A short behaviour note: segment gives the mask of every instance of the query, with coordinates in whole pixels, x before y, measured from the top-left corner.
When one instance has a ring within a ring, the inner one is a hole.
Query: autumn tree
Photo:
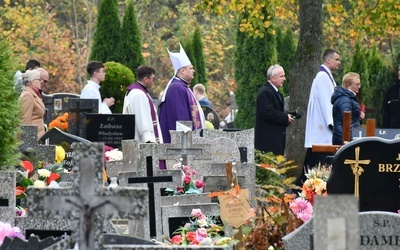
[[[235,60],[235,79],[238,86],[235,97],[239,108],[234,121],[236,127],[245,129],[254,127],[255,121],[255,114],[256,98],[261,87],[266,81],[266,75],[268,67],[272,64],[273,58],[276,60],[276,45],[275,36],[267,32],[263,37],[251,37],[248,33],[243,32],[239,29],[237,34]]]
[[[127,5],[123,19],[121,31],[121,40],[119,41],[117,55],[118,61],[129,68],[134,72],[136,72],[137,68],[145,63],[142,53],[142,46],[140,30],[138,28],[133,1],[131,0]]]
[[[192,43],[194,56],[194,60],[196,61],[196,69],[195,67],[196,72],[195,75],[197,83],[202,83],[206,88],[207,86],[206,68],[203,50],[203,45],[201,33],[200,28],[201,27],[197,26],[193,34],[193,39]]]
[[[20,122],[20,109],[17,92],[12,89],[14,85],[12,80],[15,72],[13,67],[15,67],[12,53],[6,41],[0,38],[0,86],[1,90],[0,95],[1,100],[0,105],[0,112],[2,119],[2,124],[0,127],[0,136],[1,140],[0,147],[0,170],[5,170],[15,165],[19,162],[19,158],[20,154],[16,153],[18,149],[17,133]]]
[[[118,8],[116,0],[102,0],[100,3],[99,12],[97,17],[96,28],[93,38],[91,53],[89,58],[92,60],[100,61],[104,62],[116,60],[118,57],[116,52],[120,38],[120,32],[121,26],[118,14]]]

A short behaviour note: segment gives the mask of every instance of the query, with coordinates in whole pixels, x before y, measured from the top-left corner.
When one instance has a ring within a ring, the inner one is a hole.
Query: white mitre
[[[181,44],[179,44],[180,46],[180,51],[177,53],[170,52],[167,48],[167,50],[168,52],[172,63],[174,68],[174,75],[176,75],[177,71],[181,68],[192,64],[189,59]]]

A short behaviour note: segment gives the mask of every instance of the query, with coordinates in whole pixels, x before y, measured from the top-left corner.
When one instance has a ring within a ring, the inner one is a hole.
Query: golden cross
[[[355,150],[355,160],[351,160],[347,159],[344,161],[344,164],[350,164],[354,175],[355,175],[354,194],[357,198],[359,195],[359,177],[362,173],[365,170],[358,164],[363,164],[368,165],[370,162],[370,160],[359,160],[360,147],[356,147]]]

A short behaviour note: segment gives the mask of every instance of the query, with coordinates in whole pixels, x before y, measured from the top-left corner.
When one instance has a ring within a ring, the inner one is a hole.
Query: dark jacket
[[[400,128],[400,80],[398,80],[396,84],[393,85],[388,89],[384,98],[382,107],[383,113],[383,120],[382,127],[385,128]]]
[[[283,98],[280,93],[277,92],[268,81],[259,91],[256,102],[256,113],[255,136],[255,149],[257,149],[266,152],[272,152],[276,155],[284,155],[286,136],[286,128],[289,124],[288,120],[288,116],[284,111],[284,105]]]
[[[334,145],[342,145],[343,117],[343,111],[351,111],[351,128],[360,128],[360,116],[361,112],[359,103],[357,98],[353,92],[340,86],[337,86],[331,98],[331,102],[333,105],[333,115],[334,125],[332,143]]]

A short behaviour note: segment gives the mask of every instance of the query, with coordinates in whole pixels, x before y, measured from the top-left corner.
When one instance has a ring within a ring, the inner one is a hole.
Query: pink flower
[[[197,240],[197,237],[196,232],[188,232],[186,235],[186,239],[190,242],[194,242],[192,241]]]
[[[183,237],[180,235],[176,235],[172,237],[171,242],[175,245],[179,245],[183,243]]]
[[[25,238],[18,227],[13,227],[8,223],[6,223],[0,222],[0,246],[3,242],[5,237],[7,236],[11,238],[18,237],[22,239],[24,239]]]
[[[199,237],[200,235],[203,239],[204,238],[208,236],[207,229],[203,228],[198,228],[196,231]]]
[[[177,192],[179,193],[183,193],[184,192],[184,188],[182,187],[177,187]]]
[[[400,208],[397,212],[400,214]]]
[[[198,219],[205,219],[206,217],[206,216],[202,214],[201,209],[192,209],[191,215],[193,216],[191,217],[194,217]]]
[[[186,183],[187,185],[190,184],[191,180],[190,176],[186,176],[183,181],[185,185]]]
[[[183,166],[183,171],[187,172],[187,170],[188,172],[190,168],[188,167],[190,166]]]
[[[305,222],[309,220],[312,216],[313,210],[311,203],[301,198],[296,198],[294,201],[289,204],[290,207],[292,211],[297,217]]]
[[[197,172],[194,168],[194,170],[192,170],[192,174],[194,177],[197,173]]]
[[[204,182],[203,182],[200,180],[196,180],[195,183],[196,188],[198,188],[199,189],[204,187]]]

